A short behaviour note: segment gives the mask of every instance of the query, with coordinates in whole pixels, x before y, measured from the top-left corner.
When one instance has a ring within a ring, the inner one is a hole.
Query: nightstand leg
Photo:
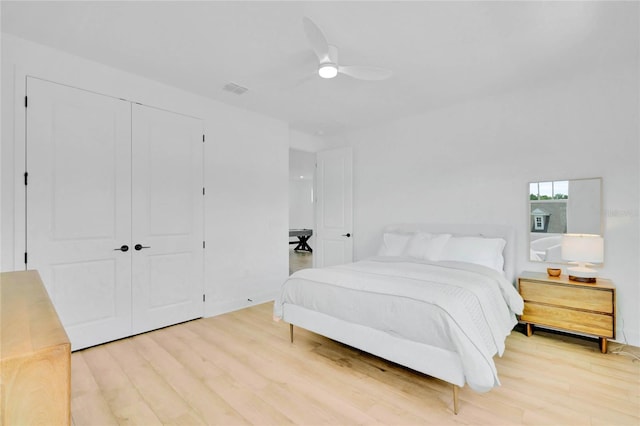
[[[607,340],[606,338],[600,337],[599,340],[599,346],[602,353],[607,353]]]
[[[526,323],[526,333],[527,337],[530,337],[533,333],[533,328],[532,324],[528,323]]]

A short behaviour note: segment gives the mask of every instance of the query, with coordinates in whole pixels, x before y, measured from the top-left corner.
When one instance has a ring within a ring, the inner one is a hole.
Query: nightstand
[[[524,311],[520,318],[526,325],[527,337],[533,333],[532,325],[547,326],[570,332],[577,332],[598,337],[601,353],[607,353],[607,338],[615,338],[615,286],[610,280],[598,278],[596,283],[582,283],[568,280],[568,276],[550,277],[545,273],[524,271],[518,279],[519,292],[524,300]]]

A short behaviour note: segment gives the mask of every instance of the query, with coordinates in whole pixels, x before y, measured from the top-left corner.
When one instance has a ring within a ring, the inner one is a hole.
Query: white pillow
[[[403,256],[408,242],[413,235],[414,234],[408,233],[404,233],[388,232],[383,234],[383,240],[378,252],[378,256]]]
[[[439,260],[448,260],[465,262],[483,265],[503,273],[504,259],[502,252],[506,244],[506,240],[499,238],[467,237],[451,237],[444,246]]]
[[[407,244],[405,253],[408,256],[420,259],[431,260],[438,260],[444,247],[451,236],[450,234],[433,234],[418,232],[411,238]]]

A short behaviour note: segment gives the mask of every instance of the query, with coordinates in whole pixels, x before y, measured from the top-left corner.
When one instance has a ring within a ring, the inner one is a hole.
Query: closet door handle
[[[349,237],[352,235],[349,233],[346,234],[342,234],[342,236]]]
[[[128,245],[123,245],[119,248],[114,249],[114,251],[118,251],[127,252],[129,249]]]
[[[140,244],[136,244],[134,247],[134,248],[136,251],[140,251],[141,249],[150,248],[150,246],[144,246]]]

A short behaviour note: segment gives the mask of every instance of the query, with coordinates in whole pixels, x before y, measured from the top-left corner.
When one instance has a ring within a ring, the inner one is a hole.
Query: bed
[[[274,317],[290,324],[290,335],[293,342],[293,325],[300,327],[452,384],[454,413],[458,414],[458,390],[466,384],[476,391],[485,392],[500,384],[493,357],[503,353],[505,340],[517,322],[516,315],[522,312],[523,302],[514,286],[515,237],[512,227],[493,225],[402,224],[385,227],[378,255],[350,264],[297,271],[286,280],[279,296],[274,303]]]

